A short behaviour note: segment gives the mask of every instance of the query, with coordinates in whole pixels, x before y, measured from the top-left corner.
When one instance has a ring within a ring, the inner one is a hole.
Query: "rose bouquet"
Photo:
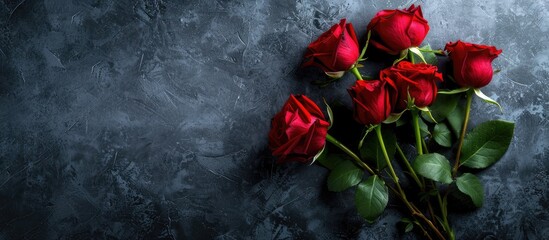
[[[420,47],[429,30],[428,21],[423,18],[421,7],[412,5],[409,9],[383,10],[377,13],[367,26],[367,39],[361,51],[353,26],[344,19],[335,25],[308,46],[303,66],[318,67],[334,80],[340,78],[349,71],[358,79],[348,90],[352,105],[352,118],[363,128],[353,145],[337,140],[331,132],[331,127],[338,125],[336,113],[325,101],[326,113],[311,99],[303,95],[291,95],[280,111],[273,118],[269,138],[269,146],[278,163],[294,161],[311,164],[317,162],[330,170],[327,180],[328,189],[337,192],[353,189],[355,193],[355,205],[359,214],[368,221],[375,221],[384,211],[390,198],[396,198],[402,205],[408,216],[401,220],[404,232],[414,231],[429,239],[456,239],[448,218],[449,205],[481,207],[484,199],[482,182],[473,174],[496,163],[508,149],[513,135],[514,123],[501,120],[493,120],[482,123],[469,131],[469,115],[474,95],[499,107],[498,103],[482,93],[481,88],[490,83],[493,76],[492,61],[502,52],[495,47],[458,41],[446,43],[445,50],[434,50],[427,44]],[[366,58],[368,44],[394,59],[393,64],[380,71],[377,77],[364,78],[359,70]],[[437,68],[438,56],[450,58],[452,72],[444,76]],[[354,133],[351,127],[343,126],[344,131]]]

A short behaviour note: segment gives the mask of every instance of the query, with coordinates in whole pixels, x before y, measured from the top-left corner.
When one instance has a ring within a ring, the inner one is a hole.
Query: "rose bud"
[[[462,87],[467,87],[480,88],[489,84],[493,75],[492,62],[503,50],[498,50],[493,46],[481,45],[458,41],[454,43],[447,43],[445,49],[449,54],[449,56],[453,63],[453,69],[455,81]]]
[[[327,132],[329,125],[320,109],[314,102],[304,95],[291,95],[280,112],[275,115],[271,123],[272,125],[269,134],[269,146],[274,156],[278,157],[277,163],[283,163],[291,161],[303,162],[307,162],[323,149],[326,141]]]
[[[399,112],[407,108],[408,103],[408,93],[411,99],[414,99],[414,105],[421,108],[431,105],[435,101],[438,89],[436,84],[443,81],[442,75],[435,66],[423,63],[414,64],[407,61],[401,61],[395,66],[385,69],[380,72],[380,79],[390,82],[393,82],[398,91],[397,101],[395,107],[395,111]]]
[[[392,83],[381,80],[369,80],[371,81],[358,80],[353,87],[347,90],[352,98],[354,109],[354,117],[356,121],[364,125],[373,125],[378,124],[387,119],[391,112],[396,99],[396,88]]]
[[[370,39],[370,43],[379,49],[392,55],[397,55],[402,51],[411,47],[416,47],[420,45],[426,36],[429,30],[428,22],[423,17],[420,5],[416,7],[412,4],[408,9],[402,10],[398,9],[394,10],[383,10],[377,13],[367,26],[367,29],[372,31],[372,38]]]
[[[315,66],[320,68],[329,75],[332,76],[339,71],[339,77],[353,66],[358,59],[359,55],[359,47],[357,38],[353,27],[351,23],[346,24],[346,19],[342,19],[339,24],[333,25],[330,30],[324,33],[315,41],[308,46],[305,56],[306,60],[302,66],[304,67]]]

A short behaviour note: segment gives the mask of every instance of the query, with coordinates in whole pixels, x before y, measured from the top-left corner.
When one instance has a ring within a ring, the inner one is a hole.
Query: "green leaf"
[[[317,160],[318,163],[331,170],[333,170],[337,165],[343,161],[345,161],[350,160],[348,156],[344,154],[329,154],[327,149],[325,149],[321,155]]]
[[[449,95],[461,93],[465,92],[469,90],[469,88],[457,88],[459,89],[447,90],[440,90],[436,93],[441,94],[448,95],[449,93]]]
[[[429,108],[432,116],[436,122],[440,122],[444,120],[454,110],[458,104],[461,95],[438,95],[435,101]],[[425,113],[427,112],[422,112],[422,116],[425,120],[431,122],[435,122]]]
[[[464,120],[465,108],[461,105],[457,105],[455,109],[447,116],[447,119],[451,129],[454,133],[457,139],[458,138],[459,138]]]
[[[338,71],[336,72],[325,72],[326,75],[332,78],[336,78],[337,79],[342,77],[345,73],[345,71]]]
[[[483,93],[481,91],[479,88],[475,88],[474,91],[476,95],[486,102],[497,105],[502,113],[503,111],[503,110],[499,103],[498,103],[494,100],[490,98]]]
[[[332,127],[333,123],[333,112],[331,108],[327,102],[325,98],[323,98],[324,104],[325,102],[327,112],[328,114],[328,118],[330,125],[328,128],[329,129]]]
[[[419,48],[419,49],[423,55],[424,59],[425,59],[426,63],[437,66],[436,65],[438,64],[438,60],[435,54],[435,50],[434,52],[429,44],[428,44],[424,46]]]
[[[505,153],[510,145],[514,130],[514,123],[512,122],[497,120],[491,120],[483,123],[479,125],[469,133],[466,136],[463,143],[462,152],[461,165],[462,165],[472,168],[485,168],[497,162]]]
[[[383,180],[376,175],[370,177],[358,185],[355,195],[355,204],[358,211],[360,215],[369,221],[373,221],[377,219],[383,212],[387,205],[389,196],[388,193],[388,189]]]
[[[481,207],[483,203],[484,196],[483,187],[480,181],[475,175],[468,173],[464,173],[464,174],[456,179],[456,184],[460,192],[464,193],[465,194],[470,197],[473,203],[476,207]]]
[[[376,163],[377,169],[382,169],[386,167],[387,163],[384,157],[378,138],[376,134],[369,134],[365,139],[362,146],[359,150],[362,158],[368,161]],[[386,148],[388,155],[391,160],[393,159],[396,152],[396,143],[397,139],[392,129],[388,128],[382,128],[382,135]]]
[[[362,59],[365,54],[368,47],[370,38],[371,36],[371,31],[368,31],[367,35],[367,39],[365,45],[360,54],[359,59]]]
[[[413,230],[413,226],[414,227],[412,223],[408,223],[405,228],[405,233],[407,233]]]
[[[363,171],[359,168],[351,161],[343,161],[336,166],[331,172],[328,177],[328,188],[330,191],[339,192],[343,191],[349,188],[358,184],[361,180],[363,175]]]
[[[400,57],[393,62],[393,65],[395,65],[399,62],[403,60],[407,57],[408,53],[408,49],[404,49],[406,50],[402,50],[400,53]]]
[[[434,123],[438,123],[438,121],[434,119],[434,118],[429,108],[427,107],[415,107],[420,110],[423,117],[429,122]]]
[[[435,141],[436,142],[440,145],[446,147],[451,147],[452,143],[451,138],[451,133],[447,126],[443,123],[440,123],[435,125],[433,133],[433,137]]]
[[[407,120],[403,118],[399,118],[395,123],[396,127],[399,127],[404,125],[407,124],[408,121]]]
[[[388,124],[393,123],[399,120],[402,115],[406,110],[401,111],[403,112],[397,113],[391,113],[386,120],[383,121],[383,123]]]
[[[322,155],[325,150],[326,147],[326,143],[321,150],[314,156],[311,163],[309,164],[311,165],[321,157],[324,155]]]
[[[418,122],[420,127],[420,132],[422,137],[426,137],[431,135],[431,134],[427,125],[421,118],[418,118]]]
[[[361,149],[365,140],[366,140],[366,136],[373,130],[375,129],[376,125],[371,125],[371,126],[367,128],[362,137],[360,141],[359,142],[358,149]]]
[[[410,46],[409,51],[412,53],[420,57],[420,59],[424,62],[422,63],[427,63],[427,62],[422,53],[419,49],[418,47],[411,47]],[[415,63],[415,61],[411,61],[414,63]],[[410,57],[413,58],[413,56]]]
[[[429,179],[448,184],[452,182],[451,172],[450,165],[449,161],[442,155],[437,153],[419,155],[413,163],[413,169],[419,174]]]

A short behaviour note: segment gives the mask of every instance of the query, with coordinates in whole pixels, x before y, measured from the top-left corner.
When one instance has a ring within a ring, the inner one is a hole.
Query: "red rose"
[[[416,8],[413,4],[406,10],[402,10],[398,9],[394,10],[383,10],[377,13],[367,26],[367,29],[372,31],[372,37],[369,42],[375,46],[375,47],[393,55],[397,55],[404,50],[411,47],[416,47],[420,45],[426,36],[429,30],[428,22],[423,17],[420,5]]]
[[[307,97],[303,95],[291,95],[280,112],[276,114],[272,120],[272,126],[269,135],[269,146],[274,156],[278,157],[277,163],[282,163],[290,161],[307,162],[319,152],[320,152],[325,145],[327,130],[330,124],[326,121],[322,112],[318,106],[311,100]]]
[[[352,98],[354,107],[354,117],[356,121],[364,125],[378,124],[385,120],[390,114],[396,99],[396,90],[392,83],[387,81],[379,80],[366,81],[364,80],[358,80],[353,87],[351,87],[348,91]]]
[[[311,66],[316,66],[321,68],[324,72],[331,73],[348,71],[358,59],[359,55],[359,47],[357,38],[353,27],[351,23],[346,24],[346,19],[342,19],[339,24],[332,26],[330,30],[324,33],[315,41],[308,46],[305,58],[307,59],[303,65],[304,67]]]
[[[437,67],[423,63],[414,64],[407,61],[401,61],[395,66],[385,69],[380,72],[380,79],[387,81],[392,82],[396,85],[398,92],[398,97],[395,109],[397,111],[401,111],[407,108],[408,92],[414,100],[414,104],[418,107],[425,107],[431,105],[435,100],[437,92],[437,87],[436,82],[443,82],[442,74],[437,71]]]
[[[448,53],[449,51],[449,56],[453,63],[454,73],[454,77],[456,81],[460,86],[465,87],[481,88],[489,84],[493,75],[492,62],[503,50],[498,50],[493,46],[481,45],[458,41],[454,43],[447,43],[445,48]]]

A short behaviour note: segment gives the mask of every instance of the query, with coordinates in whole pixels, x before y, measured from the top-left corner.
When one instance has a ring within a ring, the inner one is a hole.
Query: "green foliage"
[[[442,94],[438,94],[435,101],[429,108],[432,116],[436,122],[440,122],[447,118],[448,115],[455,110],[461,96],[461,94],[448,95]],[[425,120],[429,122],[433,122],[426,112],[422,112],[422,116]]]
[[[328,118],[330,125],[328,128],[329,129],[332,127],[333,123],[333,112],[330,106],[329,105],[326,101],[326,99],[323,99],[324,102],[326,106],[326,110],[328,115]]]
[[[447,117],[448,122],[451,129],[454,134],[455,134],[456,138],[460,138],[459,137],[464,120],[465,110],[463,106],[459,105],[458,105]]]
[[[485,168],[497,162],[506,152],[510,144],[514,130],[514,123],[506,121],[496,120],[492,120],[483,123],[479,125],[469,133],[465,137],[463,144],[461,159],[461,165],[473,168]]]
[[[424,57],[423,53],[422,53],[418,47],[412,47],[408,48],[409,52],[408,51],[410,61],[413,63],[428,63]],[[420,61],[416,59],[418,59],[419,57]]]
[[[405,233],[407,233],[413,230],[413,223],[408,223],[405,228]]]
[[[435,125],[433,133],[433,137],[435,141],[436,142],[440,145],[446,147],[451,147],[452,143],[452,138],[451,133],[448,127],[444,123],[440,123]]]
[[[469,196],[473,203],[476,207],[481,207],[483,203],[484,198],[484,194],[483,187],[481,183],[478,178],[474,175],[469,173],[464,173],[464,174],[456,179],[456,184],[460,192],[461,192]]]
[[[403,111],[399,113],[391,113],[386,120],[383,121],[383,123],[388,124],[393,123],[399,121],[402,115],[405,111]]]
[[[376,134],[369,134],[364,140],[362,145],[360,149],[360,153],[362,158],[367,160],[376,164],[377,169],[382,169],[386,167],[387,163],[384,157],[381,147],[380,143]],[[389,157],[392,161],[396,152],[396,137],[392,129],[388,128],[382,128],[382,134],[384,142]]]
[[[358,148],[361,149],[363,144],[366,140],[366,138],[370,132],[374,130],[376,126],[374,125],[373,125],[369,127],[365,129],[365,130],[360,141],[359,142]]]
[[[419,49],[423,56],[425,60],[428,64],[435,65],[435,67],[438,63],[438,60],[430,45],[428,44],[424,46],[419,48]]]
[[[479,97],[484,101],[488,103],[494,104],[494,105],[498,106],[501,112],[503,112],[503,110],[500,104],[494,100],[490,98],[483,93],[482,92],[479,88],[475,88],[477,89],[474,89],[475,94]]]
[[[452,182],[451,170],[449,161],[442,155],[437,153],[419,155],[413,163],[413,168],[417,173],[426,178],[440,182],[448,184]]]
[[[414,223],[418,223],[407,218],[403,218],[399,221],[404,224],[405,228],[404,226],[404,232],[407,233],[413,230],[414,224]]]
[[[329,175],[327,184],[330,191],[339,192],[343,191],[349,188],[358,184],[362,179],[363,175],[363,171],[359,168],[351,161],[342,161],[331,171]]]
[[[399,59],[398,57],[395,61],[394,59],[393,65],[395,65],[399,62],[407,58],[409,50],[410,49],[406,49],[400,52],[400,54]]]
[[[445,90],[443,89],[438,91],[438,94],[457,94],[465,92],[466,92],[471,88],[460,88],[456,89],[450,90]],[[450,76],[449,76],[450,78],[452,77]]]
[[[421,137],[425,138],[426,137],[431,135],[428,125],[420,118],[418,116],[418,121],[420,128]]]
[[[359,214],[367,220],[371,222],[378,218],[383,212],[387,205],[389,196],[387,187],[382,179],[375,175],[368,178],[368,179],[360,183],[357,188],[355,195],[355,204]]]
[[[316,161],[323,166],[331,170],[333,170],[337,165],[343,161],[345,161],[350,160],[348,156],[344,154],[329,154],[327,149],[326,148],[319,158],[318,157]]]
[[[311,165],[315,162],[321,157],[324,157],[325,156],[324,152],[326,151],[326,145],[324,145],[322,149],[314,156],[312,160]]]

